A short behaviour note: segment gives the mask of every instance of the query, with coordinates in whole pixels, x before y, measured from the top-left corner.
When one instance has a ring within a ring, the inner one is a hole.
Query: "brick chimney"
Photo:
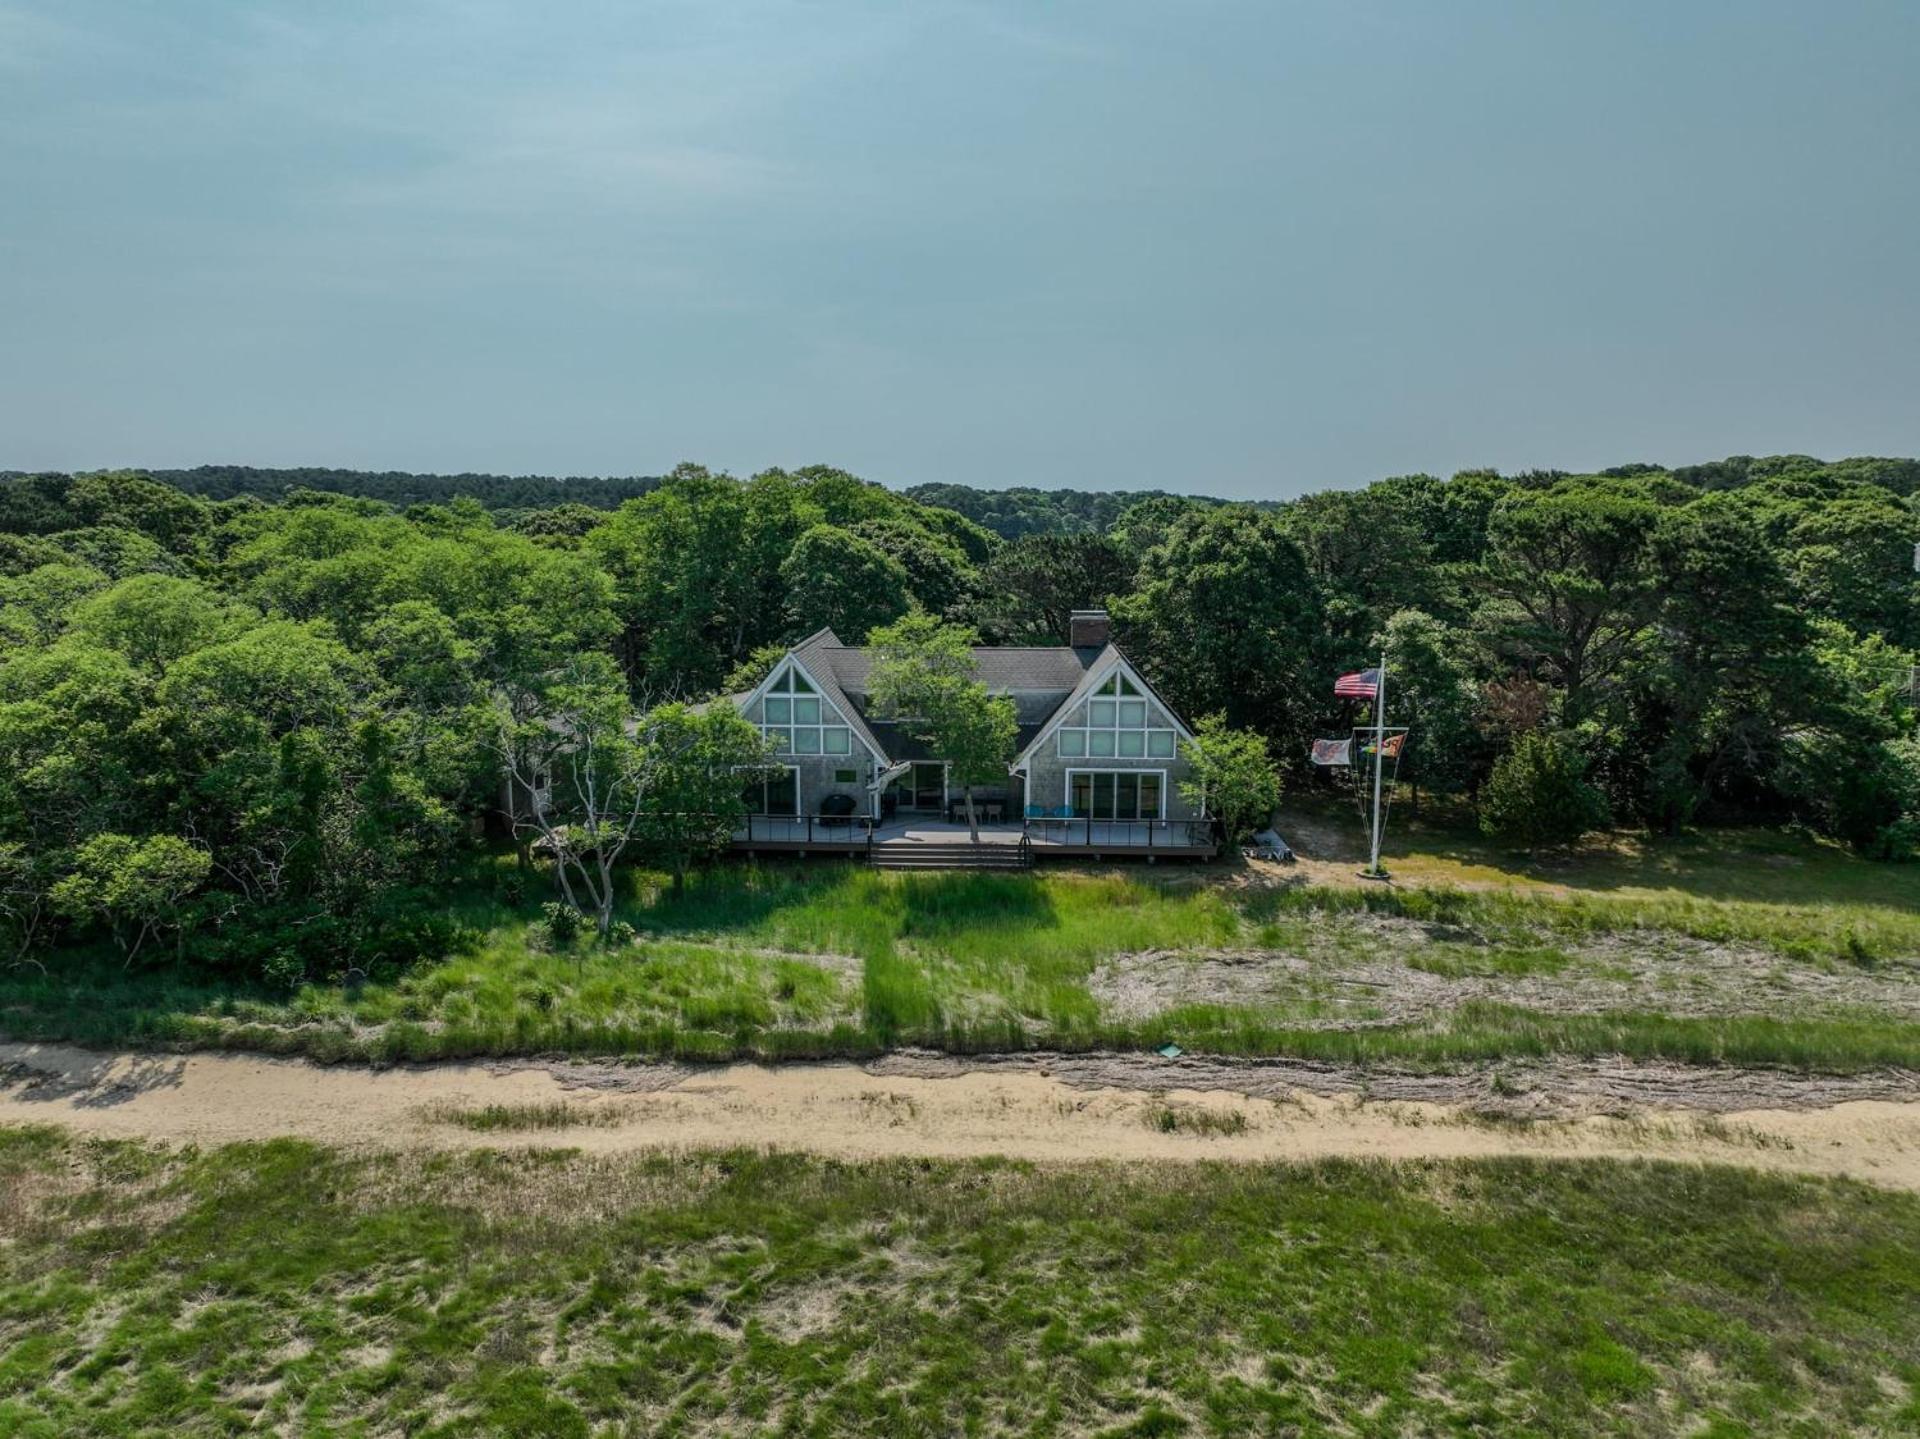
[[[1110,642],[1111,623],[1108,612],[1103,609],[1077,610],[1071,613],[1069,627],[1069,643],[1072,647],[1102,648]]]

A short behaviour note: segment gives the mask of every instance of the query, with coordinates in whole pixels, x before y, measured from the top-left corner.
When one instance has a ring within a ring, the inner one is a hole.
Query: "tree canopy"
[[[1255,732],[1230,728],[1221,714],[1202,717],[1191,741],[1182,741],[1182,753],[1189,763],[1189,774],[1180,782],[1184,797],[1197,809],[1219,820],[1229,841],[1235,841],[1269,821],[1281,795],[1282,780],[1265,738]]]
[[[1585,475],[1467,470],[1253,505],[1177,495],[880,486],[824,465],[736,477],[688,464],[661,478],[585,482],[227,470],[0,475],[0,919],[12,948],[117,938],[134,964],[170,950],[204,966],[290,978],[443,950],[461,935],[417,896],[441,888],[501,809],[500,709],[531,724],[552,687],[590,665],[598,694],[692,766],[649,770],[651,829],[626,847],[678,871],[711,845],[713,832],[662,817],[728,812],[714,755],[740,760],[734,737],[667,701],[700,701],[763,672],[780,648],[825,625],[851,643],[867,634],[930,688],[912,703],[981,784],[1003,776],[1009,720],[957,675],[969,635],[1004,644],[1062,644],[1072,610],[1106,604],[1130,658],[1173,705],[1260,738],[1279,767],[1309,784],[1308,743],[1359,718],[1330,682],[1388,653],[1394,719],[1412,726],[1401,775],[1499,814],[1512,793],[1574,776],[1617,821],[1666,831],[1721,819],[1797,820],[1883,858],[1911,856],[1920,833],[1912,675],[1920,639],[1920,461],[1783,455],[1671,468],[1639,462]]]

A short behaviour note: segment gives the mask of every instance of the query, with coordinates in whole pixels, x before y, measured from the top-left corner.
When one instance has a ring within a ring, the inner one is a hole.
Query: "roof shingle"
[[[1013,698],[1019,730],[1018,746],[1022,751],[1062,704],[1084,684],[1089,671],[1098,663],[1108,647],[974,647],[975,676],[992,692]],[[869,698],[874,655],[867,648],[843,645],[829,628],[798,642],[793,652],[867,741],[892,760],[921,757],[925,746],[890,721],[871,716]]]

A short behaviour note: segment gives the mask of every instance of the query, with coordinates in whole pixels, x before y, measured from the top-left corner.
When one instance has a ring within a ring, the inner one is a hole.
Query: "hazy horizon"
[[[369,475],[404,474],[426,479],[456,479],[464,476],[561,482],[666,479],[674,465],[654,471],[563,473],[550,470],[419,470],[390,465],[342,466],[315,464],[254,465],[241,461],[216,460],[184,465],[121,464],[30,468],[0,462],[0,475],[48,472],[81,474],[126,470],[163,474],[227,468],[274,472],[331,470]],[[816,464],[841,469],[894,490],[905,490],[927,483],[950,483],[983,490],[1016,489],[1102,491],[1114,493],[1155,490],[1206,498],[1261,500],[1291,498],[1320,489],[1354,489],[1383,480],[1414,474],[1428,474],[1444,480],[1463,470],[1497,468],[1478,464],[1444,469],[1426,467],[1367,477],[1344,484],[1312,487],[1287,496],[1252,495],[1228,496],[1205,490],[1155,484],[1093,486],[1015,482],[939,481],[867,475],[829,460],[812,460],[736,471],[708,465],[710,470],[744,479],[770,469],[796,470]],[[1581,475],[1638,463],[1654,464],[1669,471],[1733,458],[1742,454],[1758,459],[1781,454],[1807,454],[1803,451],[1739,452],[1678,460],[1644,456],[1609,460],[1591,466],[1541,465],[1522,468]],[[1920,459],[1920,455],[1811,455],[1826,464],[1855,459]],[[690,458],[675,463],[703,463]],[[1508,475],[1521,470],[1501,470]]]
[[[26,470],[234,465],[589,477],[659,475],[686,458],[742,474],[817,458],[895,487],[934,482],[1278,498],[1411,472],[1696,463],[1733,454],[1920,455],[1920,295],[1910,256],[1920,225],[1920,7],[1860,1],[1729,6],[1352,3],[972,3],[510,4],[503,0],[353,0],[318,12],[289,0],[0,0],[0,193],[0,465]]]

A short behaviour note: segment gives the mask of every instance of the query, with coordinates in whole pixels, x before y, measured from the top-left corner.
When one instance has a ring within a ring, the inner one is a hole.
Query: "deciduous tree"
[[[869,636],[875,655],[872,676],[872,701],[877,713],[892,716],[948,763],[950,778],[961,786],[972,841],[979,843],[979,829],[973,791],[976,786],[1006,781],[1017,738],[1017,718],[1011,698],[991,694],[974,676],[971,632],[924,615],[911,615]]]
[[[1174,524],[1165,542],[1150,552],[1141,564],[1138,588],[1114,609],[1126,648],[1170,702],[1185,713],[1224,712],[1232,725],[1257,730],[1290,749],[1301,750],[1329,687],[1328,668],[1317,649],[1321,595],[1296,544],[1273,516],[1245,509],[1225,507],[1188,513]]]
[[[1131,588],[1134,565],[1119,545],[1109,538],[1092,534],[1030,535],[1002,547],[982,571],[981,618],[998,641],[1012,644],[1055,645],[1065,643],[1073,610],[1105,608]]]
[[[1264,737],[1247,730],[1230,728],[1223,713],[1202,717],[1191,741],[1181,741],[1181,755],[1189,762],[1190,774],[1179,781],[1182,794],[1189,802],[1221,822],[1229,841],[1237,840],[1269,820],[1281,796],[1281,776]]]
[[[118,833],[104,833],[87,840],[75,854],[73,871],[52,886],[52,901],[58,909],[78,919],[97,919],[108,926],[124,956],[124,962],[130,966],[150,937],[181,924],[184,900],[208,878],[212,860],[204,850],[169,834],[138,839]]]
[[[651,847],[674,868],[677,883],[693,856],[726,843],[744,814],[744,784],[768,756],[760,732],[724,705],[702,713],[672,703],[635,716],[619,668],[604,654],[580,655],[520,703],[505,695],[496,701],[494,736],[500,761],[515,791],[512,815],[516,829],[536,836],[554,865],[555,878],[568,904],[592,918],[602,939],[610,931],[617,894],[617,866],[629,849]]]
[[[1391,718],[1410,727],[1401,772],[1411,781],[1417,813],[1420,785],[1456,792],[1470,787],[1485,748],[1473,720],[1481,695],[1473,677],[1471,637],[1420,610],[1404,610],[1394,614],[1369,644],[1369,652],[1384,652],[1388,668]]]
[[[802,533],[778,571],[786,592],[792,632],[800,636],[828,626],[846,643],[860,643],[870,630],[900,617],[910,604],[910,579],[904,566],[872,541],[836,525],[819,524]]]

